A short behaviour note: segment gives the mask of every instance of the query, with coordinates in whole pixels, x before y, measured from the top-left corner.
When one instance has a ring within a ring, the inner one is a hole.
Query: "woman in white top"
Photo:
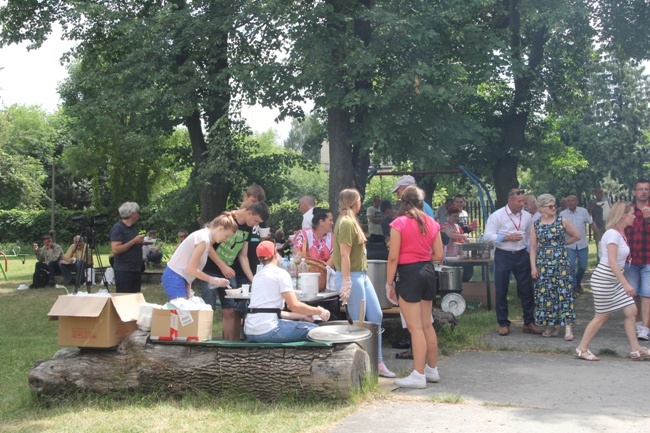
[[[586,328],[581,342],[575,350],[574,356],[587,361],[596,361],[600,360],[588,348],[591,341],[602,326],[608,319],[613,311],[623,310],[625,331],[631,346],[630,356],[632,360],[639,360],[650,356],[650,350],[639,345],[636,336],[635,321],[637,310],[634,300],[635,290],[629,283],[622,272],[630,250],[624,235],[624,228],[633,224],[635,218],[633,205],[625,202],[616,202],[608,214],[606,225],[607,230],[600,240],[599,251],[599,263],[591,278],[591,286],[593,294],[595,307],[595,315]]]
[[[168,263],[162,277],[162,285],[170,300],[178,298],[189,298],[191,282],[197,278],[219,287],[227,287],[229,283],[228,279],[213,277],[208,275],[202,271],[209,257],[216,263],[218,259],[214,248],[210,248],[212,244],[224,242],[238,230],[238,224],[230,214],[223,213],[210,222],[208,226],[187,236],[177,248]]]
[[[294,292],[290,277],[287,271],[278,267],[278,254],[274,243],[267,241],[262,241],[258,246],[256,250],[257,257],[264,266],[254,277],[251,289],[251,297],[248,314],[245,320],[244,331],[247,340],[253,342],[271,342],[276,343],[306,340],[308,332],[318,326],[313,323],[312,316],[317,315],[326,322],[330,316],[330,312],[322,307],[313,307],[299,301]],[[285,301],[292,312],[283,311]]]

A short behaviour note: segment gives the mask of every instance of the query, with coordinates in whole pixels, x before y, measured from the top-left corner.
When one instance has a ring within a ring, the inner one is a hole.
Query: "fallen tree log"
[[[81,391],[100,393],[112,393],[129,391],[146,392],[165,392],[174,396],[198,391],[216,395],[231,392],[250,394],[262,400],[271,400],[285,396],[314,397],[324,399],[348,398],[354,389],[359,387],[370,370],[368,354],[355,343],[336,344],[331,347],[224,347],[153,344],[147,341],[148,333],[136,331],[119,345],[116,351],[67,348],[57,351],[52,359],[37,363],[30,373],[28,379],[31,390],[44,395],[58,395]]]

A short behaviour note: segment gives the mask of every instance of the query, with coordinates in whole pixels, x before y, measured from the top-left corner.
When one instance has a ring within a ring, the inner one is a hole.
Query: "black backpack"
[[[33,288],[39,288],[46,287],[49,279],[49,273],[46,265],[42,263],[38,263],[35,271],[33,275]]]

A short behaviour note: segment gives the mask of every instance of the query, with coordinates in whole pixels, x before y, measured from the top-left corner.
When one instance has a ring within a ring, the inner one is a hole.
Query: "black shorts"
[[[422,301],[433,301],[436,293],[436,278],[435,269],[432,263],[428,262],[419,262],[411,264],[398,265],[397,269],[396,290],[397,295],[406,302],[415,303]]]

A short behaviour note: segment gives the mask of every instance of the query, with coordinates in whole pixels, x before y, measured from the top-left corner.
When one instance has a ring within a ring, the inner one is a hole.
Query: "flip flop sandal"
[[[583,360],[590,361],[599,361],[600,359],[592,353],[589,349],[583,350],[576,348],[574,354],[575,357]]]
[[[642,360],[650,358],[650,350],[647,348],[643,347],[638,351],[632,352],[631,351],[630,356],[632,360]]]

